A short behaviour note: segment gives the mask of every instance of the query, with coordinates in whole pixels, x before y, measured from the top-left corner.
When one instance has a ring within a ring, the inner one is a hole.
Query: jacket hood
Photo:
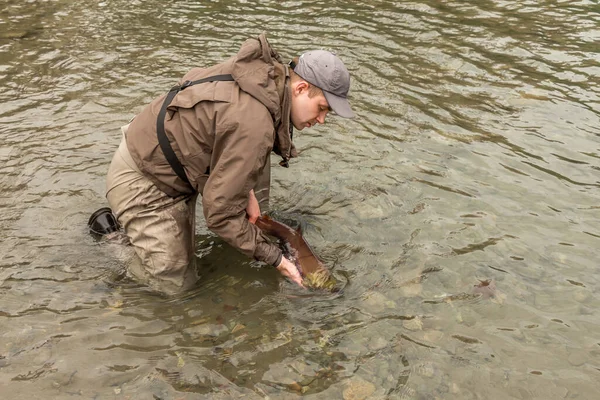
[[[288,159],[297,155],[291,137],[290,113],[291,109],[291,96],[288,82],[290,78],[287,66],[283,65],[281,58],[268,42],[264,32],[257,39],[249,39],[243,43],[238,53],[233,60],[232,74],[240,89],[254,97],[266,107],[271,114],[276,132],[273,150],[283,158],[282,165],[287,164]]]

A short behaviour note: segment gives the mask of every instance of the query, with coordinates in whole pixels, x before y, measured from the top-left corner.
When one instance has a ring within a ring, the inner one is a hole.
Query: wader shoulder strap
[[[157,133],[158,141],[162,151],[171,167],[178,177],[189,185],[192,186],[185,173],[184,168],[178,159],[166,135],[164,128],[164,124],[167,108],[177,94],[188,87],[201,83],[217,81],[234,81],[234,78],[229,74],[224,75],[217,75],[194,81],[186,81],[181,85],[174,86],[169,92],[163,103],[157,118]]]

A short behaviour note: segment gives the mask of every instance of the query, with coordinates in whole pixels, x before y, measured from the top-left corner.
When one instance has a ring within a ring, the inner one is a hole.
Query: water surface
[[[600,388],[600,281],[598,249],[600,245],[600,53],[600,7],[593,1],[417,1],[413,2],[269,1],[47,1],[3,2],[0,23],[0,397],[13,399],[78,398],[125,399],[268,398],[476,399],[595,398]],[[104,204],[104,176],[120,138],[119,127],[192,67],[212,65],[234,54],[245,39],[264,31],[286,60],[312,48],[336,51],[353,74],[351,96],[357,118],[351,121],[328,117],[328,124],[294,135],[301,156],[286,170],[273,163],[272,211],[304,226],[306,238],[346,287],[341,294],[304,296],[275,272],[243,257],[206,230],[198,212],[197,247],[205,278],[192,291],[174,298],[161,297],[125,277],[128,249],[96,242],[86,231],[87,217]],[[498,289],[493,297],[477,295],[475,285],[490,279]]]

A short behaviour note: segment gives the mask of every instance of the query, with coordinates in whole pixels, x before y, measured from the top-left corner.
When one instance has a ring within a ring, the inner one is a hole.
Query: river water
[[[598,248],[600,244],[600,8],[596,1],[326,1],[135,1],[2,0],[0,27],[0,397],[8,399],[202,399],[206,398],[335,399],[529,399],[596,398],[600,385],[600,280]],[[88,234],[85,222],[94,210],[105,205],[104,176],[120,138],[119,127],[192,67],[212,65],[234,54],[244,40],[265,30],[285,60],[315,47],[336,51],[354,76],[350,95],[358,118],[349,121],[330,116],[326,124],[294,135],[300,154],[289,169],[279,168],[274,156],[271,211],[303,227],[307,239],[345,287],[335,295],[299,292],[275,272],[243,257],[208,232],[198,214],[197,246],[204,277],[194,290],[175,297],[163,297],[130,280],[125,273],[126,248],[97,241]],[[482,280],[496,289],[479,294]]]

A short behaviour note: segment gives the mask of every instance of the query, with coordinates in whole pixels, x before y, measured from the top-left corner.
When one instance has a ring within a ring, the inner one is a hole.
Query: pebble
[[[363,307],[367,312],[372,313],[379,313],[385,310],[388,299],[382,294],[377,292],[371,292],[366,294],[365,294],[363,302]]]
[[[375,337],[369,341],[368,345],[367,345],[370,351],[377,351],[383,349],[388,346],[388,341],[382,337],[380,335],[379,337]]]
[[[401,287],[400,292],[401,292],[403,297],[408,297],[408,298],[420,296],[422,292],[422,285],[420,284],[412,284],[405,286]]]
[[[190,328],[185,329],[185,332],[189,334],[192,338],[209,337],[216,337],[229,332],[229,329],[225,325],[219,324],[205,324],[203,325],[197,326]]]
[[[590,300],[590,296],[591,298],[589,291],[585,289],[579,289],[574,293],[573,298],[574,300],[580,303],[588,303]]]
[[[573,366],[580,366],[584,364],[588,361],[588,354],[586,351],[578,349],[568,349],[569,355],[568,354],[568,359],[569,363]]]
[[[478,321],[477,317],[471,314],[463,314],[463,324],[468,327],[473,327],[476,325]]]
[[[422,330],[423,326],[423,323],[421,317],[416,317],[414,318],[409,320],[405,320],[402,324],[404,328],[409,330],[412,331],[418,331]]]
[[[386,214],[382,207],[372,204],[366,207],[364,206],[358,207],[353,210],[359,220],[364,220],[375,219],[379,220],[387,215]]]
[[[443,332],[436,330],[428,330],[430,331],[426,331],[423,335],[423,339],[431,343],[436,343],[444,336]]]
[[[414,369],[417,374],[423,377],[429,378],[433,377],[435,373],[435,369],[432,364],[428,363],[424,363],[415,366]]]
[[[232,334],[238,332],[236,331],[242,330],[246,328],[245,325],[239,323],[235,325],[231,331]]]
[[[456,394],[460,393],[460,388],[457,383],[452,383],[450,386],[449,390],[451,394],[458,395]]]
[[[353,377],[347,382],[347,386],[343,391],[343,400],[364,400],[368,398],[375,392],[376,388],[373,384],[361,378],[357,377]]]

